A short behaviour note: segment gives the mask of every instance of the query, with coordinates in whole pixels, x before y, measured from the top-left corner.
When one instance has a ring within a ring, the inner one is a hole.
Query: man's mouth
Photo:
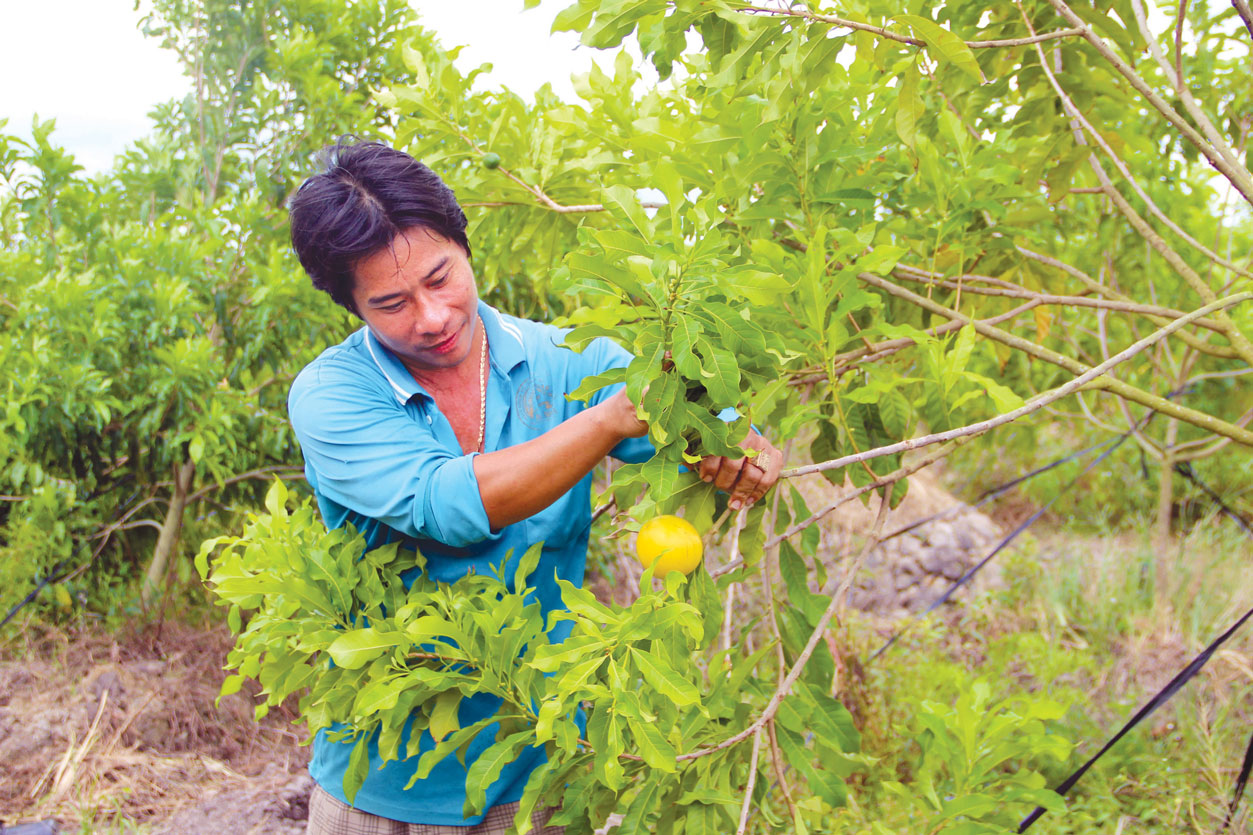
[[[459,334],[455,333],[443,341],[432,345],[429,350],[441,354],[450,352],[456,345]]]

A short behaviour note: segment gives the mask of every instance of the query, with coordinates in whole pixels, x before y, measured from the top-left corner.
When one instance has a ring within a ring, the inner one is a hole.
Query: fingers
[[[647,423],[639,419],[637,407],[629,398],[624,388],[615,393],[602,404],[610,416],[611,426],[620,438],[639,437],[647,434],[648,428]]]
[[[743,444],[746,449],[758,451],[755,457],[730,458],[713,456],[702,459],[697,469],[700,478],[731,494],[729,505],[734,510],[750,506],[763,497],[777,482],[784,465],[782,453],[754,432]]]
[[[730,507],[735,510],[752,505],[763,496],[766,490],[761,484],[764,473],[754,461],[746,458],[738,460],[743,463],[739,478],[731,491]]]

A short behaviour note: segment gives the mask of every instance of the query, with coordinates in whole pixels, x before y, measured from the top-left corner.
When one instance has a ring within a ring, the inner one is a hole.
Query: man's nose
[[[415,307],[415,328],[422,333],[432,335],[441,335],[448,320],[448,311],[446,306],[426,301],[419,301]]]

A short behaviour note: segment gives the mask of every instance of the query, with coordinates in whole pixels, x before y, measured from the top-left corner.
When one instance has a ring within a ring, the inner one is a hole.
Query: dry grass
[[[220,709],[214,706],[231,637],[223,625],[201,628],[168,623],[117,637],[53,629],[31,637],[0,663],[0,759],[5,765],[0,783],[0,821],[53,819],[89,832],[102,826],[102,816],[121,828],[123,822],[160,821],[213,793],[241,785],[277,785],[302,772],[308,757],[291,727],[292,711],[280,709],[259,723],[253,721],[250,697],[242,693],[223,700]]]

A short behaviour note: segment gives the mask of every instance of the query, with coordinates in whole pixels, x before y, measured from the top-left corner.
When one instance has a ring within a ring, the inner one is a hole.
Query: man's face
[[[361,261],[354,270],[353,300],[357,311],[379,341],[396,355],[419,380],[442,370],[458,367],[469,356],[477,331],[477,293],[474,277],[465,253],[458,244],[422,228],[412,228],[395,237],[390,246]]]

